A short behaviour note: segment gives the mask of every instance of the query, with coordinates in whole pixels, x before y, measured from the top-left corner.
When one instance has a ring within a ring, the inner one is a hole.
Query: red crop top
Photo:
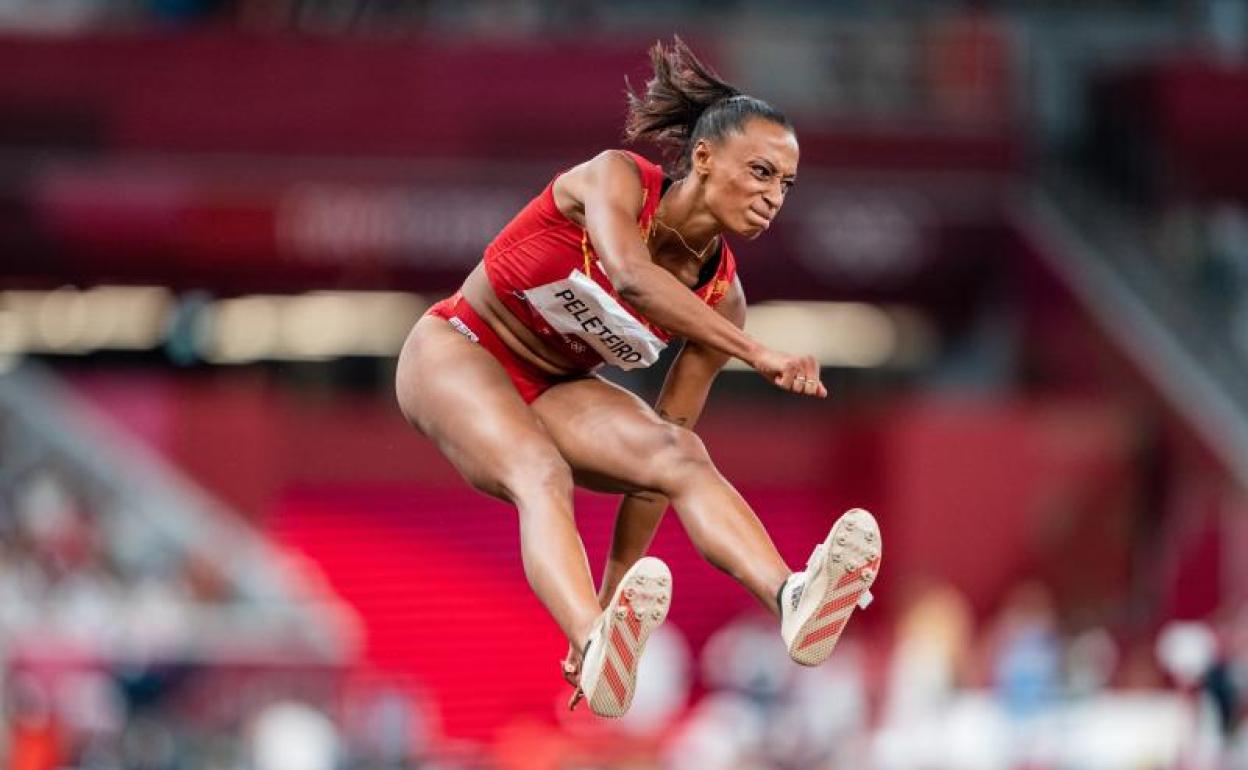
[[[554,203],[552,180],[538,197],[529,202],[484,250],[484,267],[495,292],[507,309],[549,344],[588,371],[605,362],[628,370],[653,364],[672,335],[639,314],[620,298],[600,264],[587,231],[564,216]],[[735,258],[724,240],[715,264],[706,266],[693,292],[712,308],[725,297],[736,275]],[[648,242],[653,232],[655,212],[665,186],[662,168],[630,152],[640,171],[643,185],[643,206],[637,223],[643,241]]]

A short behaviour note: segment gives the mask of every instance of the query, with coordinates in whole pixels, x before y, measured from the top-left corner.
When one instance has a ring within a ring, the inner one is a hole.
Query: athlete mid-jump
[[[820,398],[827,396],[815,358],[772,350],[744,333],[745,299],[725,233],[752,240],[768,229],[795,184],[799,151],[793,128],[783,113],[721,81],[679,39],[652,47],[653,76],[642,95],[630,93],[626,138],[652,141],[672,157],[674,176],[630,151],[608,150],[556,176],[486,247],[483,259],[453,296],[436,304],[414,327],[398,360],[396,391],[402,411],[477,489],[514,504],[519,514],[523,565],[528,581],[571,644],[564,673],[599,716],[621,716],[631,703],[640,653],[648,636],[665,618],[672,598],[671,574],[660,560],[644,555],[669,500],[696,549],[779,616],[783,639],[794,661],[814,666],[828,657],[853,609],[867,596],[882,557],[879,531],[869,512],[855,509],[843,515],[800,573],[788,568],[753,510],[715,467],[693,429],[713,380],[730,356],[741,360],[784,391]],[[597,595],[571,506],[573,485],[624,494],[601,587]],[[592,372],[604,363],[628,369],[652,365],[669,340],[684,339],[654,408]]]

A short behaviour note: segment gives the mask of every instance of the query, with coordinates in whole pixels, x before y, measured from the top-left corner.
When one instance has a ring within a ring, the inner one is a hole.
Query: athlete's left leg
[[[743,498],[715,468],[700,439],[690,430],[664,421],[645,402],[623,389],[596,377],[555,385],[531,405],[581,485],[604,491],[656,491],[668,496],[693,544],[710,563],[736,579],[767,608],[778,615],[777,594],[791,573],[757,516]]]
[[[702,443],[691,430],[663,421],[650,407],[629,392],[595,377],[554,386],[531,405],[580,485],[607,491],[655,491],[668,496],[693,544],[708,561],[735,578],[781,620],[781,634],[792,660],[806,666],[822,663],[833,650],[855,606],[864,606],[879,566],[881,552],[878,527],[869,512],[854,508],[839,518],[823,542],[816,547],[803,571],[794,575],[782,559],[755,513],[713,465]],[[585,670],[600,661],[586,659]],[[574,654],[567,662],[575,666]]]

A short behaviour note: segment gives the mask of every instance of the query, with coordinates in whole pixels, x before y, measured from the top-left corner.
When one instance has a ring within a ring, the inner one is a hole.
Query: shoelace
[[[808,560],[805,570],[800,573],[795,573],[789,578],[792,588],[785,587],[787,596],[785,604],[791,601],[793,606],[787,609],[791,611],[795,610],[805,589],[805,583],[814,571],[816,566],[821,560],[826,548],[824,543],[820,543],[814,550]],[[787,608],[782,606],[782,612]]]
[[[574,691],[569,701],[568,706],[569,711],[574,711],[576,707],[583,699],[585,694],[579,683],[580,675],[583,675],[584,664],[594,639],[594,634],[592,633],[587,641],[586,646],[580,657],[580,666],[572,666],[565,661],[562,666],[566,678],[574,687]],[[576,682],[571,681],[571,675],[574,673],[578,674]]]

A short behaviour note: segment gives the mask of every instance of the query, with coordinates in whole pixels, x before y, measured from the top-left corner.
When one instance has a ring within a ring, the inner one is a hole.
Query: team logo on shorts
[[[448,320],[450,325],[474,343],[479,343],[479,337],[470,327],[457,316],[451,316]]]

